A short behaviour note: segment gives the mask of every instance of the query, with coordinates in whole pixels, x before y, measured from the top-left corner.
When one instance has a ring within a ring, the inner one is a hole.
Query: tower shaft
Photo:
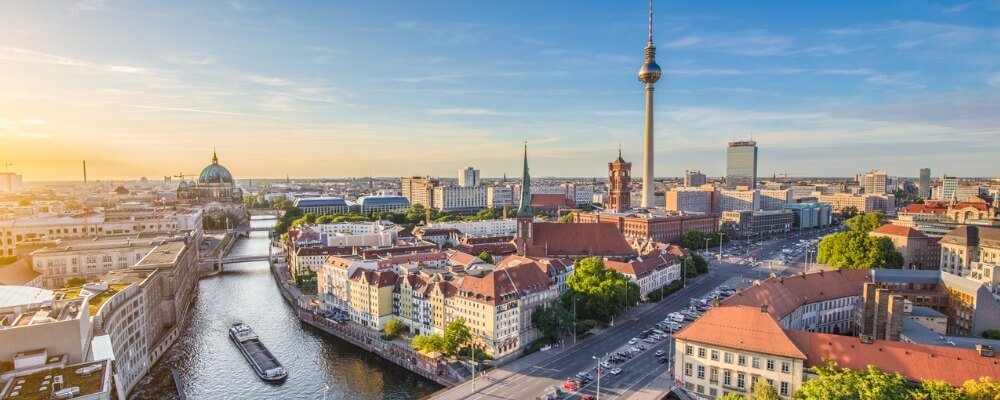
[[[641,207],[646,208],[653,208],[654,185],[653,181],[654,177],[654,141],[653,110],[654,87],[653,83],[646,83],[645,119],[644,142],[644,162]]]

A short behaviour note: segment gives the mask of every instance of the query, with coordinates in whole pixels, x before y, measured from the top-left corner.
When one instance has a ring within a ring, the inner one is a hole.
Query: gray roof
[[[5,285],[0,287],[0,308],[13,307],[45,302],[53,300],[53,291],[25,286],[19,286]]]
[[[992,340],[979,337],[965,336],[943,336],[924,326],[912,320],[904,318],[902,334],[911,340],[919,344],[941,346],[968,349],[975,349],[977,345],[989,345],[996,349],[1000,349],[1000,340]]]
[[[900,283],[931,283],[936,284],[941,283],[941,272],[936,270],[913,270],[891,269],[872,269],[872,282]]]
[[[911,315],[916,316],[929,317],[933,317],[946,318],[946,315],[938,311],[928,307],[924,306],[913,306],[912,309]]]

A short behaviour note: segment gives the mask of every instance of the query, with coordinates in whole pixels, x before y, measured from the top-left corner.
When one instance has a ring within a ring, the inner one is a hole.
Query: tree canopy
[[[393,318],[386,322],[384,329],[385,336],[390,339],[394,338],[400,335],[406,328],[402,321],[395,318]]]
[[[455,355],[459,349],[470,341],[472,337],[469,329],[462,318],[460,318],[451,322],[446,326],[444,334],[424,335],[415,335],[410,344],[417,350],[428,352],[439,352],[448,355]]]
[[[494,263],[494,260],[492,256],[489,252],[484,250],[478,256],[480,259],[488,263]]]
[[[568,310],[561,304],[557,302],[548,307],[537,306],[531,316],[532,324],[542,332],[547,337],[551,339],[555,339],[572,331],[574,320],[572,312]]]
[[[944,382],[938,381],[923,381],[917,386],[910,385],[905,377],[897,373],[886,373],[873,366],[861,371],[844,368],[840,370],[835,362],[829,360],[826,365],[813,367],[820,378],[806,381],[794,395],[795,399],[860,400],[892,399],[923,400],[1000,400],[1000,381],[990,377],[982,377],[978,380],[968,380],[959,388],[955,388]]]
[[[829,235],[823,238],[818,247],[817,261],[838,268],[860,269],[883,268],[902,268],[904,261],[901,253],[897,251],[891,239],[885,237],[868,235],[871,231],[882,225],[885,221],[885,216],[880,213],[869,213],[855,216],[845,221],[844,225],[848,226],[850,230]]]
[[[724,243],[727,238],[724,232],[704,233],[695,229],[688,229],[681,237],[678,243],[683,248],[694,250],[704,249],[706,246],[706,239],[708,239],[707,245],[709,248],[718,247],[721,239]]]
[[[640,287],[618,272],[605,267],[602,259],[598,257],[589,257],[576,263],[575,272],[567,279],[567,285],[570,290],[564,295],[564,305],[576,298],[577,314],[578,319],[591,319],[606,322],[610,321],[612,317],[623,312],[626,306],[638,303],[640,299]]]
[[[859,215],[857,215],[844,221],[843,224],[854,231],[867,233],[886,223],[886,218],[884,214],[876,212]]]

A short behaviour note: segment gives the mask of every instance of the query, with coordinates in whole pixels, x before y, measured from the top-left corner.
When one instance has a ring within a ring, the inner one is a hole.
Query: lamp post
[[[576,304],[577,298],[575,294],[573,296],[573,316],[574,314],[573,323],[573,330],[572,334],[573,338],[573,343],[576,344],[577,342],[576,326],[577,318]]]
[[[597,377],[596,400],[600,400],[600,381],[602,373],[600,372],[602,371],[600,363],[603,358],[595,356],[592,356],[592,358],[597,361],[597,366],[595,372],[597,375]],[[609,353],[608,353],[603,357],[607,357]]]

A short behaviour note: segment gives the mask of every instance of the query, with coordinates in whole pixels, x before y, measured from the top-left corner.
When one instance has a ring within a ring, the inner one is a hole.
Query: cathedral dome
[[[217,155],[213,154],[212,164],[203,169],[199,177],[198,183],[201,184],[226,183],[233,183],[233,179],[228,169],[218,163]]]

